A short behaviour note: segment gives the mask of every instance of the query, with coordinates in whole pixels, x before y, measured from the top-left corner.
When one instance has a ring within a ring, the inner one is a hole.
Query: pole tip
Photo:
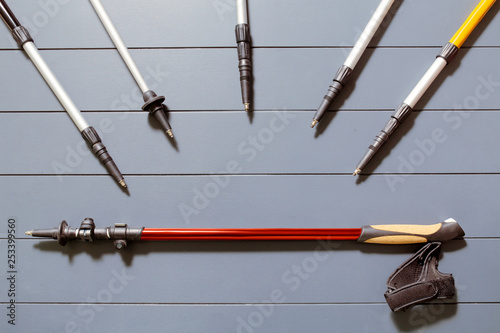
[[[120,184],[123,188],[127,188],[127,185],[123,179],[119,181],[119,186]]]
[[[358,175],[361,171],[361,169],[357,168],[356,169],[353,173],[353,177],[354,176]]]
[[[250,103],[244,103],[244,107],[246,112],[249,112],[250,110]]]
[[[314,119],[313,120],[311,124],[311,128],[314,128],[318,122],[318,120]]]
[[[171,129],[168,129],[166,132],[166,133],[170,138],[174,138],[174,137],[173,133]]]
[[[32,236],[32,231],[26,231],[25,234],[29,236]]]

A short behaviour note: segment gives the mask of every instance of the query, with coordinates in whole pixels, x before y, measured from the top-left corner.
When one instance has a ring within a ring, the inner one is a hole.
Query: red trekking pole
[[[412,244],[438,241],[442,242],[462,237],[466,234],[453,218],[434,225],[373,225],[360,228],[271,228],[237,229],[182,229],[131,227],[126,224],[116,224],[111,227],[96,227],[92,218],[87,218],[81,224],[79,228],[71,228],[66,221],[62,221],[59,226],[51,229],[39,229],[26,232],[26,234],[36,237],[52,238],[58,240],[59,244],[64,245],[71,240],[82,240],[90,242],[101,240],[114,240],[114,245],[118,250],[126,247],[128,241],[281,241],[344,240],[357,241],[363,243],[388,244]]]

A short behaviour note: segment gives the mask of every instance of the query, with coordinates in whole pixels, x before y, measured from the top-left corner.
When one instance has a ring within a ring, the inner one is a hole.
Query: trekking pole
[[[400,106],[395,110],[390,119],[382,130],[376,137],[374,141],[356,167],[353,175],[359,174],[380,148],[388,139],[400,124],[406,119],[420,99],[448,63],[452,61],[458,51],[465,41],[496,1],[497,0],[481,0],[466,20],[451,39],[442,49],[431,66]]]
[[[352,75],[353,70],[385,17],[395,0],[382,0],[374,13],[342,66],[338,70],[336,75],[333,80],[333,83],[329,86],[328,90],[314,116],[311,124],[311,128],[314,128],[321,120],[333,101],[347,83]]]
[[[116,224],[111,227],[96,227],[92,218],[86,218],[81,224],[79,228],[71,228],[66,221],[62,221],[59,226],[51,229],[39,229],[26,232],[29,236],[55,239],[63,246],[70,240],[82,240],[90,242],[101,240],[112,240],[116,249],[121,249],[127,246],[127,241],[283,241],[344,240],[357,241],[363,243],[386,244],[412,244],[439,241],[443,242],[462,237],[466,234],[453,218],[434,225],[379,225],[365,226],[361,228],[297,228],[227,229],[179,229],[130,227],[126,224]]]
[[[94,154],[101,162],[107,170],[120,185],[125,188],[127,187],[123,177],[94,128],[88,125],[81,112],[75,105],[46,63],[39,52],[29,32],[25,27],[21,25],[4,0],[0,0],[0,15],[6,24],[12,32],[14,38],[21,48],[22,47],[32,62],[38,70],[76,126],[85,140],[90,146]]]
[[[147,111],[156,118],[164,130],[166,134],[172,138],[174,137],[172,130],[167,118],[163,104],[165,100],[165,96],[157,96],[155,92],[149,89],[149,88],[123,41],[102,4],[100,0],[90,0],[90,1],[102,23],[122,58],[143,94],[143,98],[145,103],[142,107],[143,111]]]

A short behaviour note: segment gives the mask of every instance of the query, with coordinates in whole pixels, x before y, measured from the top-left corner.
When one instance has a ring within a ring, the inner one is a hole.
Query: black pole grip
[[[436,241],[443,242],[462,237],[465,235],[464,231],[456,221],[452,219],[449,219],[444,222],[432,225],[379,225],[363,226],[361,235],[358,240],[358,242],[366,243],[385,244],[411,244],[432,242]]]

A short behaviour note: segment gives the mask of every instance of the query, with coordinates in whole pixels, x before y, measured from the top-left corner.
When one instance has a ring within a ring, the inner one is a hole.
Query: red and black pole
[[[59,244],[64,245],[71,240],[84,240],[90,242],[98,240],[112,240],[117,250],[126,247],[128,241],[278,241],[347,240],[365,243],[386,244],[412,244],[438,241],[442,242],[462,237],[466,234],[453,218],[434,225],[373,225],[360,228],[270,228],[236,229],[181,229],[130,227],[125,224],[116,224],[111,227],[96,227],[92,218],[87,218],[81,224],[79,228],[72,228],[64,221],[57,227],[50,229],[42,229],[29,231],[25,233],[34,237],[52,238],[58,240]]]

